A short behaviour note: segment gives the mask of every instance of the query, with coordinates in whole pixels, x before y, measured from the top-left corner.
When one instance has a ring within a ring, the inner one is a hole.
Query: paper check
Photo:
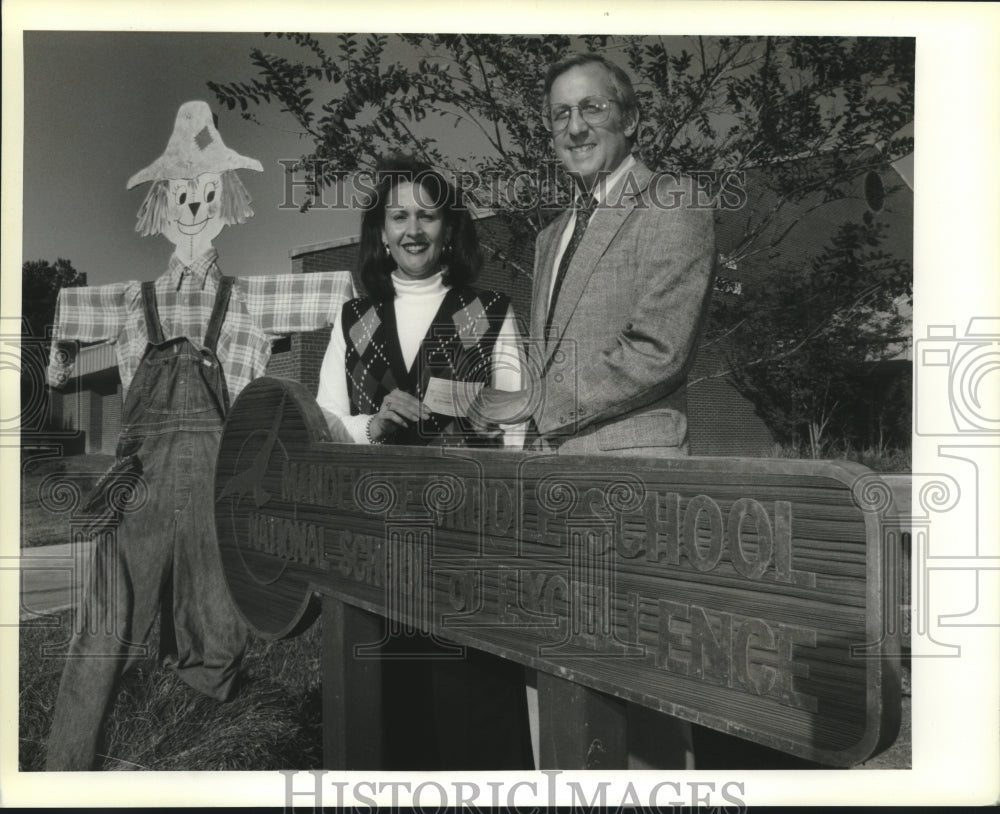
[[[453,417],[468,417],[469,408],[482,388],[484,383],[467,381],[449,380],[433,377],[429,381],[424,395],[423,402],[432,412]]]

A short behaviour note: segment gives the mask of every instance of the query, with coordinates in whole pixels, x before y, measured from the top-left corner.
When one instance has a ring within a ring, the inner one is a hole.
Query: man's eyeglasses
[[[580,100],[577,105],[553,105],[543,111],[542,120],[545,127],[549,132],[561,132],[568,127],[572,116],[572,110],[577,109],[584,121],[591,125],[600,125],[609,119],[611,103],[620,104],[617,100],[598,95],[593,95]]]

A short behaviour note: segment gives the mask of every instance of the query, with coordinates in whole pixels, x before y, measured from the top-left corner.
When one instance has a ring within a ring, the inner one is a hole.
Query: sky
[[[289,272],[291,249],[358,234],[360,214],[357,210],[317,209],[304,213],[288,203],[290,191],[295,203],[301,202],[303,191],[289,186],[289,178],[279,160],[294,160],[310,150],[313,142],[275,102],[251,109],[259,123],[248,121],[216,101],[206,82],[247,82],[256,76],[249,55],[254,46],[296,59],[302,52],[286,40],[257,33],[131,31],[28,31],[24,35],[24,112],[22,261],[67,259],[94,285],[130,279],[151,280],[162,272],[173,248],[164,236],[140,237],[135,231],[136,214],[150,185],[125,190],[126,179],[155,160],[166,146],[179,105],[192,99],[205,99],[216,114],[220,133],[227,146],[262,163],[264,172],[239,171],[253,201],[255,217],[246,224],[225,228],[215,242],[224,272],[238,276]],[[437,125],[420,125],[440,138],[439,144],[454,144],[453,153],[485,152],[488,148],[476,134],[442,121]],[[405,50],[391,39],[386,55],[409,59]]]
[[[239,171],[252,198],[255,217],[245,224],[225,228],[215,242],[223,272],[240,276],[291,271],[290,249],[358,233],[358,212],[283,209],[286,176],[278,159],[296,159],[309,150],[309,142],[296,134],[294,120],[271,105],[258,111],[258,125],[217,103],[205,82],[249,81],[255,74],[248,54],[254,45],[279,53],[292,47],[288,43],[259,34],[130,32],[28,31],[24,38],[24,152],[23,261],[67,259],[95,285],[127,279],[153,280],[165,267],[173,248],[164,236],[140,237],[134,230],[137,212],[149,187],[147,183],[126,191],[126,180],[164,152],[179,105],[188,100],[206,100],[217,116],[219,132],[227,146],[262,163],[264,172]]]

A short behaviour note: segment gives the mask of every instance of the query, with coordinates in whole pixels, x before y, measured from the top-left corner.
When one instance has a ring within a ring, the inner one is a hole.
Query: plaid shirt
[[[240,278],[234,284],[226,317],[220,333],[217,352],[226,376],[230,399],[234,399],[250,381],[264,373],[271,354],[271,341],[274,337],[333,325],[344,303],[355,296],[351,276],[347,271],[303,274],[285,274]],[[60,353],[57,344],[77,340],[84,343],[109,342],[115,345],[124,398],[148,343],[139,281],[131,281],[95,287],[64,288],[59,292],[48,375],[49,384],[59,387],[70,378],[75,361],[71,354]],[[221,274],[217,264],[217,252],[212,248],[188,267],[172,255],[167,271],[155,281],[158,311],[165,338],[186,336],[200,348],[208,324]]]

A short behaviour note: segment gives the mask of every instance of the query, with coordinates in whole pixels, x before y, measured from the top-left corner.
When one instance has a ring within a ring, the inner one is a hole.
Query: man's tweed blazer
[[[715,253],[713,210],[706,199],[697,197],[691,178],[655,174],[638,162],[597,208],[568,269],[557,300],[549,337],[543,337],[554,258],[571,212],[565,212],[539,234],[536,244],[528,367],[542,382],[541,400],[534,416],[539,434],[565,453],[614,451],[623,454],[687,454],[685,380],[693,358],[711,292]]]

